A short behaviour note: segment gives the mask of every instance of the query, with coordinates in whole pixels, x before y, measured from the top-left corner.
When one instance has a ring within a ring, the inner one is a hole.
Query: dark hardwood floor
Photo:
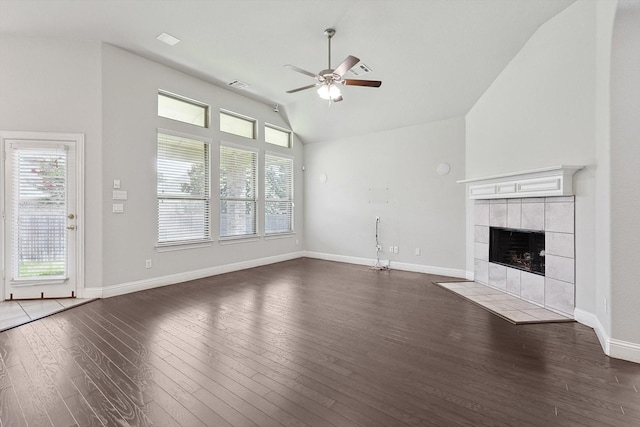
[[[0,426],[264,426],[393,426],[397,425],[470,426],[640,426],[640,365],[605,357],[592,330],[577,323],[515,326],[431,283],[448,278],[398,271],[376,271],[359,266],[306,259],[301,259],[97,301],[0,333]]]

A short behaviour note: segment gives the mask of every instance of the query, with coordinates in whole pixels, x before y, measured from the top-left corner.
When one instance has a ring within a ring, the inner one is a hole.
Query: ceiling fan
[[[324,34],[328,39],[328,68],[320,71],[316,74],[289,64],[284,67],[316,79],[316,83],[287,91],[287,93],[293,93],[313,88],[317,88],[318,95],[323,99],[329,100],[329,102],[338,102],[344,100],[338,85],[347,85],[373,87],[380,87],[383,82],[375,80],[349,79],[344,79],[343,76],[360,61],[358,58],[350,55],[339,65],[334,69],[331,68],[331,40],[336,31],[333,29],[326,29]]]

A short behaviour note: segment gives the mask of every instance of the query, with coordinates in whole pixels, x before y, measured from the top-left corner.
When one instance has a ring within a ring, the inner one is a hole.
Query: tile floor
[[[66,298],[68,299],[44,299],[36,300],[8,301],[0,302],[0,332],[50,315],[67,309],[71,307],[83,304],[94,300],[92,299]]]
[[[568,322],[573,321],[573,319],[557,313],[521,299],[485,285],[475,282],[442,282],[436,284],[461,296],[466,299],[515,324],[541,323],[556,322]]]

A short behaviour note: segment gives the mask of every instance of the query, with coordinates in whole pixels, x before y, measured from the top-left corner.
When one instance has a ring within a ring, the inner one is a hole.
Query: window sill
[[[178,243],[164,244],[155,246],[157,252],[161,253],[163,252],[167,252],[185,250],[203,248],[212,246],[213,240],[208,241],[194,242]]]
[[[282,233],[277,233],[265,235],[265,240],[272,240],[279,239],[292,238],[294,237],[296,233],[294,232],[286,232]]]
[[[252,235],[250,236],[243,236],[223,237],[219,238],[219,244],[222,245],[236,244],[243,243],[247,243],[259,241],[261,235]]]

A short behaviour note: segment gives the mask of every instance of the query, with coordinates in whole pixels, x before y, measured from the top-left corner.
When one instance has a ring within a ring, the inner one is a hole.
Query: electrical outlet
[[[145,264],[145,268],[147,269],[152,268],[152,260],[150,259],[146,259]]]
[[[399,252],[399,248],[398,246],[394,246],[393,248],[393,252],[396,254],[400,253]]]
[[[391,246],[389,248],[389,253],[394,253],[394,248],[395,247]]]
[[[419,248],[415,248],[415,255],[418,256],[421,254],[421,249]]]

